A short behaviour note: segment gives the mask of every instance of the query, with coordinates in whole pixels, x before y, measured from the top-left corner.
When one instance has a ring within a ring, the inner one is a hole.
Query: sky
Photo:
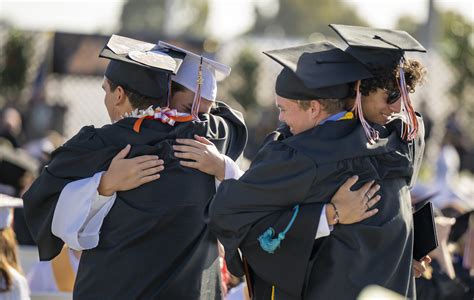
[[[118,31],[120,15],[124,0],[0,0],[0,20],[6,20],[18,28],[48,31],[53,30],[84,33],[98,33],[109,34]],[[214,37],[223,37],[230,39],[252,26],[253,18],[252,2],[256,2],[261,5],[271,4],[274,0],[210,0],[211,13],[208,25],[210,34]],[[428,0],[343,0],[354,7],[358,14],[368,21],[372,26],[386,28],[394,28],[399,16],[408,14],[421,21],[426,19],[427,15]],[[461,13],[467,18],[474,22],[474,0],[434,0],[437,7],[442,10],[451,9]]]

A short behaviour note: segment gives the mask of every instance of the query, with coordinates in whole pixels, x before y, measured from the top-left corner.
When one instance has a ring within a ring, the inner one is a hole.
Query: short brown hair
[[[122,86],[130,102],[131,106],[135,109],[145,109],[151,106],[165,106],[166,104],[166,99],[159,99],[153,98],[139,94],[140,93],[133,92],[128,90]],[[110,88],[110,89],[113,93],[119,85],[111,81],[110,79],[106,78],[109,84]]]
[[[323,108],[324,111],[330,114],[333,114],[339,112],[343,110],[346,102],[340,99],[316,99],[318,100],[313,100],[319,102]],[[310,101],[304,100],[295,100],[298,105],[301,109],[305,111],[309,109],[311,105]]]

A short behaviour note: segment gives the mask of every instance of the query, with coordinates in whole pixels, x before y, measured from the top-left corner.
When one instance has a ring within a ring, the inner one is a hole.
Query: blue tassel
[[[285,236],[291,227],[298,213],[299,209],[299,205],[297,205],[293,208],[294,212],[292,218],[287,226],[283,232],[280,232],[276,238],[274,238],[275,232],[273,228],[269,227],[258,239],[261,248],[265,251],[271,254],[273,254],[276,249],[280,247],[281,241],[285,239]]]
[[[270,226],[258,239],[258,240],[262,249],[267,252],[271,254],[273,254],[276,249],[280,246],[281,241],[285,238],[285,234],[283,232],[279,234],[277,238],[273,238],[274,234],[275,234],[274,229]]]

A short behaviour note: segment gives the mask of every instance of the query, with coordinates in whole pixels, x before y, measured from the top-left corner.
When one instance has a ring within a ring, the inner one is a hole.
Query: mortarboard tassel
[[[401,92],[401,112],[406,115],[406,119],[403,120],[402,125],[402,138],[411,141],[415,139],[417,134],[419,125],[416,116],[415,111],[410,100],[406,84],[404,71],[403,66],[405,61],[403,57],[399,64],[399,81],[397,81],[398,86]]]
[[[172,95],[172,81],[169,75],[168,80],[168,85],[169,85],[168,89],[167,102],[166,107],[169,107],[170,105],[170,103]]]
[[[374,144],[379,138],[379,132],[372,127],[365,119],[363,114],[362,105],[362,98],[360,90],[361,81],[359,79],[356,84],[356,98],[354,106],[351,111],[355,113],[355,114],[359,119],[363,128],[368,141],[370,144]]]
[[[271,254],[273,254],[276,249],[279,248],[281,241],[286,238],[285,237],[286,233],[288,232],[292,225],[298,213],[299,209],[299,205],[295,205],[293,209],[294,211],[292,218],[287,226],[284,231],[280,232],[276,238],[274,238],[275,232],[273,228],[269,227],[258,239],[259,242],[262,249],[267,252]]]
[[[202,73],[202,66],[203,58],[201,55],[200,59],[200,63],[198,69],[197,88],[196,86],[195,95],[191,111],[192,117],[193,115],[194,120],[199,120],[198,116],[201,99],[201,87],[203,82]]]

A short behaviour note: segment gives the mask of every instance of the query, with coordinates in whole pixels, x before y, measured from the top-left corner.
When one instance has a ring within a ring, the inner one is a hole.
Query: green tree
[[[2,96],[5,97],[7,102],[12,102],[17,100],[26,82],[27,72],[30,58],[31,48],[31,41],[29,37],[20,31],[15,30],[11,30],[8,35],[8,37],[3,50],[4,55],[2,60],[0,63],[0,89],[2,92]]]
[[[440,32],[440,53],[450,61],[451,65],[455,67],[458,74],[457,79],[451,89],[451,92],[459,102],[456,104],[464,106],[468,104],[468,101],[472,101],[472,94],[467,95],[465,91],[474,87],[474,23],[470,22],[458,13],[450,12],[446,12],[441,15],[441,20],[442,24]]]
[[[255,84],[257,81],[259,61],[255,55],[256,51],[250,48],[243,48],[241,51],[237,59],[237,64],[232,68],[233,76],[227,80],[231,86],[230,91],[231,96],[234,98],[247,110],[254,108],[258,104],[255,102],[256,98],[256,91],[257,85]]]
[[[183,33],[189,35],[201,37],[206,34],[206,24],[209,10],[207,1],[193,0],[128,0],[123,7],[121,17],[121,32],[134,33],[156,33],[162,35],[179,35]]]
[[[474,24],[458,13],[449,11],[443,12],[435,12],[434,16],[438,21],[434,28],[427,28],[426,24],[420,24],[409,17],[403,17],[399,19],[397,27],[411,33],[421,41],[426,43],[426,37],[430,35],[429,30],[435,30],[435,35],[431,43],[448,62],[455,71],[455,80],[450,90],[450,93],[456,102],[452,104],[459,108],[458,110],[463,112],[470,116],[467,120],[469,128],[474,129],[474,120],[472,117],[474,115],[474,99],[471,94],[474,89],[474,31],[473,33]]]
[[[256,6],[256,19],[254,27],[251,30],[252,33],[264,33],[270,31],[277,26],[286,36],[309,36],[314,33],[328,34],[333,32],[327,25],[331,23],[348,23],[348,19],[352,25],[367,25],[356,13],[354,9],[349,5],[339,0],[274,0],[278,3],[267,3],[267,6]],[[272,16],[268,16],[266,11],[269,5],[279,5],[278,12]]]

